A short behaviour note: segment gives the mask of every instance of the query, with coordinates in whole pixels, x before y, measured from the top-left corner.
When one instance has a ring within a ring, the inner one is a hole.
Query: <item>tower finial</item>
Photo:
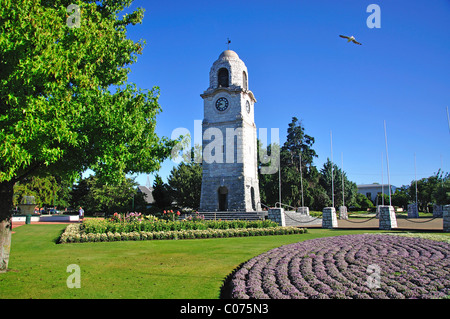
[[[227,39],[228,51],[229,49],[229,48],[231,41],[228,37]]]

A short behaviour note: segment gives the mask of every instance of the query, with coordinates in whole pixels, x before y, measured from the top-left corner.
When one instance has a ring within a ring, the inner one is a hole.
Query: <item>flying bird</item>
[[[359,45],[363,45],[361,43],[357,42],[355,38],[353,37],[355,36],[347,37],[349,36],[339,35],[342,38],[348,39],[347,43],[348,42],[352,42]]]

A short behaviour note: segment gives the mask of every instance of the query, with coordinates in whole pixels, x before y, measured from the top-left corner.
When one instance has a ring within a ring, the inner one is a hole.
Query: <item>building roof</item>
[[[357,185],[358,190],[360,188],[372,188],[387,187],[385,188],[389,187],[389,184],[360,184],[362,185]],[[397,187],[391,184],[390,186],[395,188]]]
[[[145,201],[149,204],[151,204],[155,202],[152,194],[153,190],[152,186],[151,188],[150,188],[146,186],[138,186],[138,190],[147,196],[144,196]]]
[[[220,54],[219,59],[221,59],[225,57],[228,58],[235,58],[239,59],[239,57],[237,53],[231,50],[226,50],[224,51]]]

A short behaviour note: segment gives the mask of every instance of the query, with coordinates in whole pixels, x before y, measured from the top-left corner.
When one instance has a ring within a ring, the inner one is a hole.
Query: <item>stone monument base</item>
[[[342,219],[347,220],[348,218],[347,207],[345,206],[340,206],[339,209],[339,219]]]
[[[332,229],[333,228],[338,227],[338,225],[336,215],[336,211],[334,207],[326,207],[323,209],[322,224],[322,228]]]
[[[284,209],[282,208],[269,208],[268,213],[268,218],[269,220],[277,222],[280,226],[286,226],[284,211]]]
[[[382,230],[390,230],[393,228],[397,228],[397,222],[394,209],[393,206],[388,206],[384,205],[384,206],[380,205],[379,218],[379,229]]]
[[[309,216],[310,215],[309,212],[309,207],[298,207],[297,209],[297,213],[299,213],[303,215]]]
[[[408,204],[407,213],[407,217],[410,218],[419,218],[418,208],[416,204]]]
[[[450,205],[447,205],[443,206],[443,231],[446,232],[450,232]]]
[[[436,218],[442,218],[443,216],[443,207],[445,206],[441,205],[435,205],[437,204],[433,205],[433,217]]]

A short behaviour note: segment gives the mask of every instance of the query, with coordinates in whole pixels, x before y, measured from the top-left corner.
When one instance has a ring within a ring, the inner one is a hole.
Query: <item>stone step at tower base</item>
[[[205,220],[262,220],[267,216],[267,212],[262,211],[260,212],[199,212],[198,215],[203,215]],[[188,214],[181,214],[179,218],[184,219],[191,215],[191,216],[195,217],[196,213],[192,213]]]

